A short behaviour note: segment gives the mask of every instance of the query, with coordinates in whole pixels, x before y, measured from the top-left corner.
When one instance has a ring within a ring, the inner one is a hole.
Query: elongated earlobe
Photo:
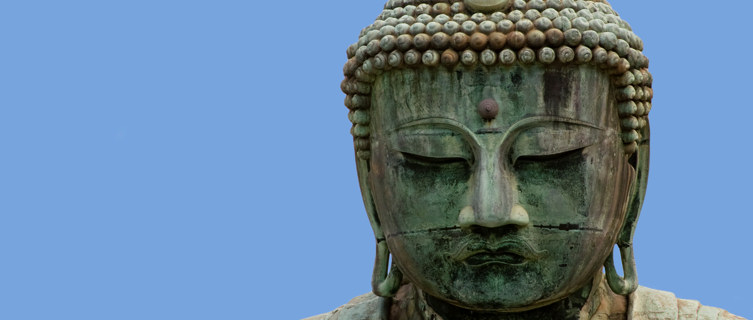
[[[628,295],[634,292],[638,286],[636,267],[632,246],[619,246],[624,277],[619,276],[614,265],[613,254],[610,254],[605,262],[606,276],[607,282],[614,293],[621,295]]]
[[[610,254],[604,264],[606,272],[606,279],[613,292],[622,295],[628,295],[634,292],[638,286],[637,272],[633,248],[633,238],[644,199],[647,183],[649,164],[650,129],[648,124],[640,131],[642,139],[636,143],[636,151],[629,162],[635,169],[635,176],[631,188],[628,200],[626,216],[616,243],[619,247],[624,277],[620,277],[617,272],[615,267],[613,254]]]
[[[375,295],[386,298],[395,296],[402,282],[402,273],[393,262],[391,268],[389,260],[390,255],[386,240],[381,227],[373,200],[370,186],[368,182],[369,169],[367,160],[357,157],[356,162],[358,173],[360,186],[365,207],[377,242],[375,262],[372,278],[372,290]]]
[[[389,268],[389,251],[385,241],[378,241],[376,249],[376,256],[372,279],[372,289],[374,294],[381,297],[393,297],[397,292],[400,287],[402,280],[402,273],[393,263],[392,268]]]

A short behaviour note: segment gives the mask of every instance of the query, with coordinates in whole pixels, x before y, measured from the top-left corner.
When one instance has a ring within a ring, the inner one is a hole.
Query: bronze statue
[[[348,48],[342,86],[353,127],[358,174],[364,201],[377,243],[372,293],[357,298],[339,309],[314,319],[741,319],[720,309],[700,305],[697,301],[677,299],[671,293],[639,287],[631,243],[645,193],[649,154],[649,114],[653,93],[647,58],[642,54],[643,44],[606,1],[562,0],[390,0],[376,22],[363,30],[359,41]],[[611,253],[615,245],[619,247],[624,277],[617,274]]]

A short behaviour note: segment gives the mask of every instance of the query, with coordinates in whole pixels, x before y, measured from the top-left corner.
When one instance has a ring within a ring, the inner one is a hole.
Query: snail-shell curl
[[[506,13],[496,12],[488,14],[465,12],[460,13],[432,11],[429,3],[422,3],[417,6],[409,5],[404,8],[389,7],[372,25],[362,30],[358,45],[364,45],[380,36],[405,32],[405,26],[396,27],[400,24],[409,25],[411,34],[427,32],[431,35],[444,27],[447,34],[455,33],[457,26],[462,26],[463,33],[470,34],[479,31],[487,34],[493,32],[495,22],[497,31],[509,33],[513,27],[524,33],[535,27],[542,31],[558,29],[564,32],[573,28],[581,32],[592,31],[582,43],[592,48],[599,45],[609,50],[617,46],[617,52],[623,55],[627,54],[626,49],[633,48],[642,51],[643,45],[639,38],[633,33],[629,25],[618,17],[613,11],[603,9],[606,4],[595,1],[565,1],[558,5],[540,11],[534,1],[529,1],[533,6],[524,6],[524,10],[515,10]],[[572,47],[578,39],[573,32],[568,38]],[[355,53],[355,49],[348,49],[349,59]],[[559,1],[547,1],[547,4]],[[625,41],[620,44],[618,40]]]
[[[349,118],[354,125],[352,131],[358,156],[365,159],[370,157],[370,119],[369,114],[371,86],[377,74],[396,68],[435,67],[457,68],[462,67],[526,64],[594,64],[606,70],[612,79],[626,153],[634,153],[641,138],[640,133],[647,123],[653,96],[652,77],[648,70],[648,59],[642,54],[643,44],[630,28],[605,1],[567,0],[514,0],[509,8],[493,13],[470,12],[462,0],[390,0],[376,22],[361,31],[360,40],[346,49],[348,60],[343,69],[346,77],[340,87],[347,95],[344,103],[351,111]]]

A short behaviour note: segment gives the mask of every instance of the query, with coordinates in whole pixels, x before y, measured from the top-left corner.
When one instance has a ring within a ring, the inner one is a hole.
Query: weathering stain
[[[565,108],[567,106],[567,102],[571,100],[572,91],[570,87],[572,80],[572,72],[566,69],[550,69],[544,72],[544,101],[547,114],[552,115],[559,115],[561,109]]]

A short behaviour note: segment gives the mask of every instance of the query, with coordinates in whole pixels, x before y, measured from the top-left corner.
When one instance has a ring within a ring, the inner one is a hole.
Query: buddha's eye
[[[529,163],[534,162],[544,163],[545,162],[554,162],[573,158],[581,155],[584,149],[596,143],[603,135],[603,131],[596,128],[576,124],[562,123],[552,123],[530,128],[519,133],[511,146],[509,162],[515,166],[521,162]]]
[[[529,155],[519,156],[514,163],[515,167],[520,167],[524,166],[529,163],[544,163],[567,162],[580,157],[585,147],[572,150],[558,153],[551,154]]]
[[[415,126],[402,129],[398,131],[390,137],[390,149],[401,155],[407,164],[415,165],[437,167],[435,168],[444,167],[453,164],[470,164],[473,158],[473,154],[469,144],[463,136],[455,131],[440,127],[424,126]]]
[[[405,152],[400,152],[405,160],[411,163],[415,164],[431,166],[436,166],[456,164],[466,164],[469,162],[465,158],[457,157],[431,157]]]

